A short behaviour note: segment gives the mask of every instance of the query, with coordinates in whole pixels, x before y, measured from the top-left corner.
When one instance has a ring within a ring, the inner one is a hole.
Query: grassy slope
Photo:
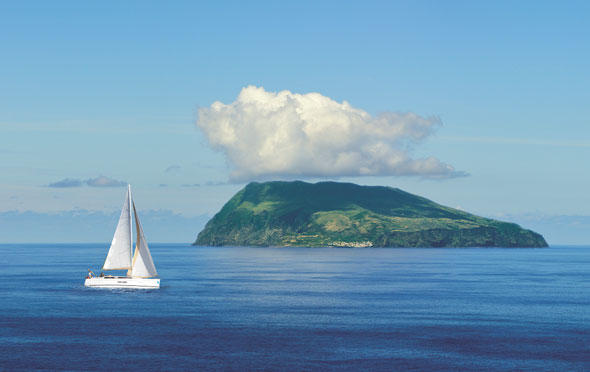
[[[283,182],[251,183],[235,195],[207,224],[194,243],[201,245],[289,245],[305,246],[356,245],[391,246],[508,246],[547,246],[542,236],[531,231],[522,229],[517,225],[480,217],[458,210],[439,205],[427,199],[394,188],[375,186],[360,186],[348,183],[324,182],[313,184],[297,181]]]

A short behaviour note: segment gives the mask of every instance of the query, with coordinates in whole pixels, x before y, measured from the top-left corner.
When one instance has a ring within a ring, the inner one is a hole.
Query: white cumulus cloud
[[[388,112],[374,116],[361,109],[353,107],[346,101],[340,103],[318,93],[298,94],[288,91],[268,92],[262,87],[249,86],[242,89],[237,99],[229,104],[214,102],[211,106],[198,109],[197,126],[202,130],[213,147],[224,152],[232,168],[231,181],[245,181],[257,179],[305,177],[376,176],[419,176],[427,178],[447,178],[467,175],[433,157],[414,159],[410,153],[412,147],[432,134],[441,122],[436,116],[426,118],[413,113],[400,113]]]

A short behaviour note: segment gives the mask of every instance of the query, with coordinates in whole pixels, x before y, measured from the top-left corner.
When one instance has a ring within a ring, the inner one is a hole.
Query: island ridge
[[[235,246],[382,247],[546,247],[547,243],[541,235],[530,230],[523,229],[519,225],[481,217],[459,210],[440,205],[425,198],[411,194],[396,188],[379,186],[362,186],[350,183],[328,182],[310,183],[299,181],[288,182],[274,181],[261,183],[252,182],[234,195],[208,223],[198,235],[194,245],[219,246],[229,245]]]

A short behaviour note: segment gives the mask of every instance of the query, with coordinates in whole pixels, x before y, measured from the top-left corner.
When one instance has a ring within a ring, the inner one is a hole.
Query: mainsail
[[[103,266],[103,270],[125,270],[131,268],[132,235],[131,212],[130,214],[131,200],[131,193],[130,186],[128,186],[128,190],[117,227],[108,253]]]
[[[136,243],[136,247],[133,258],[132,267],[128,275],[134,277],[141,277],[146,278],[156,276],[158,275],[151,256],[143,231],[141,224],[138,217],[134,203],[133,204],[133,209],[135,218],[137,238]]]

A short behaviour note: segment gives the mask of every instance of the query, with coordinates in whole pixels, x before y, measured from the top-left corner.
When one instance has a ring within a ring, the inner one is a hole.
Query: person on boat
[[[99,276],[102,277],[104,277],[105,276],[104,272],[101,272]]]
[[[88,270],[88,274],[87,278],[89,279],[93,277],[94,273],[89,269]]]

